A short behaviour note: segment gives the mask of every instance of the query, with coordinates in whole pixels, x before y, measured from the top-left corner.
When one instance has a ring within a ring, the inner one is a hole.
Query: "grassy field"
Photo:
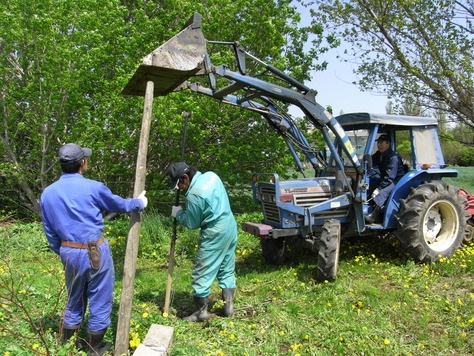
[[[268,266],[261,260],[258,240],[241,232],[237,254],[238,289],[236,295],[236,308],[255,306],[234,313],[232,318],[219,317],[221,302],[217,285],[213,286],[211,300],[212,320],[201,324],[188,323],[179,319],[192,311],[192,298],[190,294],[190,273],[198,233],[179,230],[178,251],[171,314],[165,318],[162,314],[167,272],[167,249],[169,242],[169,220],[152,214],[144,218],[144,226],[154,226],[154,236],[143,231],[136,276],[130,339],[131,351],[142,341],[150,325],[154,323],[175,327],[172,355],[438,355],[445,354],[470,355],[474,349],[472,335],[474,327],[474,248],[472,244],[461,250],[452,258],[430,265],[415,264],[397,249],[396,244],[374,239],[344,240],[342,244],[339,276],[335,282],[318,284],[314,282],[315,256],[305,251],[292,251],[289,263],[280,267]],[[58,324],[65,294],[62,285],[62,272],[58,257],[46,250],[40,226],[29,225],[23,230],[10,235],[9,256],[1,258],[0,295],[2,304],[0,349],[2,355],[77,354],[57,345]],[[121,273],[127,223],[123,221],[108,225],[106,235],[114,247],[114,257],[117,267],[117,287],[115,295],[114,316],[117,312],[120,295]],[[114,340],[114,328],[110,328],[107,335],[108,340]],[[23,245],[21,253],[13,247]]]
[[[464,355],[472,355],[474,351],[474,244],[467,245],[450,258],[428,265],[414,263],[401,251],[395,241],[372,238],[347,239],[342,242],[338,279],[332,283],[315,283],[316,255],[306,250],[290,250],[290,260],[282,266],[269,266],[262,261],[258,239],[239,230],[236,268],[237,284],[235,307],[246,309],[236,311],[231,319],[219,316],[222,305],[218,284],[213,284],[210,306],[212,313],[211,321],[204,323],[189,323],[180,319],[193,311],[190,282],[190,273],[196,251],[198,232],[178,228],[177,253],[170,315],[163,317],[163,310],[172,219],[149,210],[143,217],[130,332],[130,355],[145,336],[150,324],[160,324],[175,327],[172,355]],[[62,270],[58,256],[48,250],[40,224],[3,224],[0,229],[0,355],[78,355],[77,351],[58,344],[58,326],[65,299]],[[112,245],[116,267],[116,286],[112,327],[107,332],[106,339],[114,341],[116,319],[120,297],[124,253],[128,228],[128,220],[117,220],[107,224],[105,235]],[[237,216],[238,221],[261,219],[258,214]],[[465,183],[472,184],[472,177],[465,179],[461,171],[462,187],[474,193]]]
[[[474,194],[474,167],[451,167],[459,171],[459,173],[458,177],[454,178],[445,178],[446,181],[454,185],[464,189],[473,194]]]

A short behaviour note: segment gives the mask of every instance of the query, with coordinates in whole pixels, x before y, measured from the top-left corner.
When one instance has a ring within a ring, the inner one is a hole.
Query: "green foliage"
[[[463,147],[459,154],[458,164],[462,166],[474,166],[474,147]]]
[[[398,145],[397,146],[396,151],[397,151],[405,162],[411,162],[412,160],[411,153],[412,153],[410,141],[408,140],[404,140]]]
[[[441,142],[441,146],[443,153],[444,158],[446,163],[451,165],[455,165],[458,164],[460,152],[463,148],[464,146],[460,143],[453,140],[442,140]]]
[[[297,27],[300,16],[287,0],[271,2],[259,0],[222,0],[150,2],[107,0],[92,0],[77,2],[58,0],[11,0],[0,4],[0,21],[9,26],[2,26],[0,64],[2,119],[0,123],[0,201],[6,213],[21,217],[39,213],[38,198],[44,188],[58,178],[60,171],[56,158],[57,149],[66,142],[74,142],[92,148],[93,152],[87,177],[102,181],[118,195],[128,196],[132,194],[137,151],[144,98],[123,96],[119,93],[132,76],[143,57],[177,33],[195,10],[203,14],[203,31],[208,39],[238,41],[250,52],[302,80],[309,79],[310,69],[317,67],[317,52],[326,50],[315,46],[307,54],[303,48],[308,39],[307,30]],[[182,111],[194,113],[189,125],[185,158],[203,170],[215,170],[230,187],[248,181],[253,171],[273,171],[281,173],[291,160],[282,140],[259,117],[222,105],[210,99],[185,92],[155,99],[147,162],[148,172],[146,186],[151,198],[149,203],[172,201],[165,187],[163,174],[171,162],[180,159],[183,121]],[[230,52],[211,45],[208,51],[217,65],[230,62]]]

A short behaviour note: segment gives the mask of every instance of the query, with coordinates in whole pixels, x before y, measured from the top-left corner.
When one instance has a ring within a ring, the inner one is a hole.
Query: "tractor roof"
[[[430,117],[409,116],[365,113],[348,113],[336,117],[336,119],[346,130],[363,129],[375,124],[402,127],[427,126],[438,125],[437,119]]]

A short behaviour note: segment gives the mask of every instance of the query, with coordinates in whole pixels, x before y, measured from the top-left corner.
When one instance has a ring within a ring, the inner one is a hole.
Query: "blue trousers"
[[[64,314],[63,321],[65,325],[72,326],[81,324],[89,301],[89,309],[88,330],[93,331],[98,331],[106,329],[111,323],[110,316],[112,308],[113,298],[114,276],[114,267],[110,249],[108,242],[105,240],[98,248],[101,255],[101,264],[98,270],[93,269],[90,265],[87,249],[81,249],[64,246],[60,247],[60,255],[64,268],[68,298]]]
[[[385,188],[379,189],[379,193],[373,200],[375,204],[381,207],[383,207],[386,201],[395,187],[395,183],[392,183]],[[370,180],[368,193],[368,197],[370,198],[373,192],[378,186],[380,182],[380,179],[372,177]]]

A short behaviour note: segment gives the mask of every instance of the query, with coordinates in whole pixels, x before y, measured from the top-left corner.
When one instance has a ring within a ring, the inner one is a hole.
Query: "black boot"
[[[88,356],[100,356],[109,350],[111,346],[111,342],[104,342],[103,339],[107,329],[99,331],[92,331],[88,330],[87,332],[86,341],[88,346],[87,353]]]
[[[233,301],[235,288],[223,288],[222,291],[222,299],[223,299],[225,303],[223,308],[223,312],[224,316],[228,317],[232,316],[234,308],[234,304]]]
[[[80,327],[80,324],[72,326],[64,325],[62,327],[62,336],[61,340],[62,344],[66,344],[78,331]]]
[[[183,320],[185,320],[195,322],[199,322],[207,320],[210,318],[207,308],[208,306],[208,297],[204,297],[202,298],[198,297],[194,297],[194,301],[197,309],[194,313],[188,316],[183,318]]]
[[[371,224],[375,222],[378,217],[380,213],[382,208],[379,205],[375,205],[369,214],[366,215],[365,218],[366,223]]]

